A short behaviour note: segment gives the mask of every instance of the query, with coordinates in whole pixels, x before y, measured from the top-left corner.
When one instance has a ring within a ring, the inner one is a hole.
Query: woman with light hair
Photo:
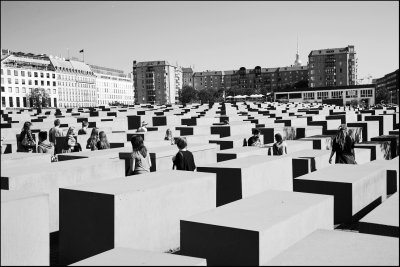
[[[68,130],[65,139],[66,145],[62,152],[64,153],[77,152],[82,151],[80,144],[76,141],[75,137],[76,133],[75,134],[75,129],[72,125]]]
[[[338,131],[336,135],[333,139],[332,142],[332,149],[331,154],[329,159],[329,163],[332,163],[332,158],[335,153],[336,153],[335,164],[356,164],[354,151],[355,143],[352,137],[348,134],[347,130],[347,126],[345,124],[341,124],[343,125],[340,125]]]

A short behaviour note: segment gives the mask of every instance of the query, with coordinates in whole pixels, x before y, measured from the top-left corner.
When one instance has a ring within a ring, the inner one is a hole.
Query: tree
[[[44,88],[33,88],[31,92],[27,94],[27,100],[28,98],[31,104],[31,107],[36,108],[41,111],[41,108],[44,107],[48,107],[49,105],[50,96],[49,95]]]
[[[384,103],[389,103],[390,101],[390,92],[385,88],[381,88],[376,90],[375,102],[376,104],[380,104],[383,100]]]
[[[182,87],[182,89],[179,96],[179,99],[182,104],[186,104],[195,100],[197,100],[197,92],[193,87],[186,85]]]
[[[211,91],[206,89],[202,89],[197,92],[197,98],[203,103],[207,103],[211,101],[212,103],[213,99],[213,95]]]

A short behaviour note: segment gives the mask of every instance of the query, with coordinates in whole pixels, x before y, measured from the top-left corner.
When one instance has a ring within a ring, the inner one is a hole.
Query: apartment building
[[[27,96],[34,88],[43,88],[48,93],[49,97],[48,107],[58,107],[58,93],[57,80],[54,68],[49,57],[43,54],[37,55],[37,54],[18,52],[13,52],[7,49],[2,49],[1,62],[1,108],[22,108],[32,106]]]
[[[375,80],[377,90],[383,89],[387,89],[389,91],[390,95],[390,99],[391,103],[399,104],[399,69],[395,71],[388,74],[384,75],[384,77]]]
[[[212,90],[218,90],[222,88],[223,82],[223,72],[221,71],[206,71],[204,72],[195,72],[193,75],[193,86],[195,90],[201,90],[205,89]]]
[[[126,74],[121,70],[89,64],[89,66],[96,78],[96,105],[103,105],[107,106],[111,103],[116,102],[121,103],[127,105],[135,105],[133,82],[132,75]]]
[[[183,68],[177,66],[175,69],[175,103],[178,103],[179,101],[179,97],[181,89],[182,91],[183,83]]]
[[[133,61],[133,75],[135,95],[135,103],[169,104],[174,104],[176,100],[176,76],[175,74],[177,66],[172,65],[167,61],[155,61],[139,62]]]
[[[312,50],[308,56],[309,60],[308,66],[309,74],[309,87],[343,86],[352,85],[356,85],[357,77],[357,62],[356,53],[353,45],[349,45],[349,46],[342,48],[325,49],[317,50]]]
[[[182,68],[182,72],[183,86],[185,86],[185,85],[193,87],[193,69],[191,68]]]

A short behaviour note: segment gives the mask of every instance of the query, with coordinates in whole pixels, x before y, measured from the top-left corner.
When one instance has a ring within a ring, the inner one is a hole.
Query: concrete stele
[[[377,205],[386,198],[386,181],[385,170],[379,167],[363,165],[356,165],[336,164],[299,177],[293,180],[293,189],[297,192],[303,192],[334,195],[335,199],[335,205],[334,209],[335,217],[335,223],[349,222],[353,220],[355,215],[362,216],[362,212],[371,205]]]
[[[308,194],[282,191],[268,190],[263,193],[225,205],[210,211],[181,219],[181,255],[206,258],[208,265],[257,265],[270,259],[317,229],[333,229],[333,197],[314,194]]]
[[[123,248],[119,247],[99,254],[81,261],[74,263],[69,266],[207,266],[205,259],[183,256],[165,253],[153,252],[149,251],[137,250],[127,248]]]
[[[22,191],[11,191],[1,190],[1,266],[14,265],[40,265],[45,266],[50,264],[49,259],[50,248],[49,237],[49,198],[47,194],[33,193],[29,193]]]
[[[271,266],[363,266],[399,266],[399,243],[398,238],[386,237],[335,230],[317,230],[288,249],[276,257],[269,261],[264,263],[264,265]]]
[[[365,233],[370,234],[381,235],[386,236],[399,237],[399,192],[390,197],[383,203],[377,207],[359,221],[359,229],[360,233]]]
[[[123,247],[162,252],[179,247],[179,219],[184,216],[188,216],[215,208],[216,187],[214,174],[210,174],[182,171],[170,171],[156,172],[132,176],[122,179],[117,179],[87,184],[60,189],[60,249],[62,257],[61,262],[65,264],[74,262],[116,247]]]

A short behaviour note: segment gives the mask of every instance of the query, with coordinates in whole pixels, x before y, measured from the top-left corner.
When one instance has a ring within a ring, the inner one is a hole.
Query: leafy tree
[[[50,97],[49,95],[44,88],[34,88],[31,92],[27,94],[27,100],[28,98],[31,104],[31,107],[36,108],[41,111],[42,106],[44,108],[49,106]]]
[[[376,89],[375,103],[378,104],[380,104],[382,101],[382,99],[384,103],[389,103],[390,101],[390,93],[386,88]]]
[[[180,100],[182,104],[186,104],[191,102],[195,100],[197,100],[197,91],[191,86],[185,85],[182,89],[179,96],[179,100]]]
[[[206,89],[202,89],[197,92],[197,98],[203,103],[212,102],[214,97],[213,96],[213,92],[210,92],[212,91]]]

